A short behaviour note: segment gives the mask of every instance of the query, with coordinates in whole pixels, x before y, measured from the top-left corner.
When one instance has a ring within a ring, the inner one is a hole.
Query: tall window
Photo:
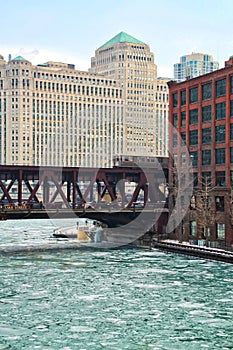
[[[224,200],[224,196],[219,196],[215,197],[216,212],[217,211],[224,212],[224,203],[225,205]]]
[[[176,113],[174,114],[173,115],[173,126],[176,127],[178,126],[178,117]]]
[[[183,146],[184,145],[186,144],[186,133],[185,132],[181,132],[180,134],[181,138],[181,142]]]
[[[230,103],[230,117],[233,117],[233,100],[231,100]]]
[[[203,122],[207,122],[211,121],[212,115],[211,105],[207,105],[209,106],[204,106],[202,109],[202,120]]]
[[[197,222],[195,221],[191,221],[190,224],[190,235],[195,236],[197,235]]]
[[[181,105],[186,105],[186,90],[182,90],[181,93]]]
[[[177,107],[178,105],[178,93],[177,92],[173,94],[173,107]]]
[[[202,153],[202,165],[210,165],[211,163],[211,150],[203,150]]]
[[[197,124],[198,122],[198,109],[194,109],[189,111],[190,117],[189,115],[190,119],[190,124]]]
[[[197,167],[198,163],[198,152],[196,151],[192,152],[190,152],[190,157],[192,164],[192,166]]]
[[[230,79],[230,92],[232,95],[233,91],[233,76],[231,76]]]
[[[181,113],[181,126],[185,126],[186,124],[186,112],[184,111],[182,112]]]
[[[225,224],[217,223],[216,226],[216,230],[217,238],[220,239],[225,240]]]
[[[198,186],[198,173],[193,173],[193,186],[196,187]]]
[[[233,164],[233,147],[231,147],[230,150],[230,163]]]
[[[194,103],[198,101],[198,87],[194,87],[196,88],[191,88],[189,92],[190,94],[190,103]]]
[[[225,96],[226,92],[226,80],[225,78],[217,81],[216,82],[216,97],[223,96]]]
[[[233,124],[230,124],[230,140],[233,140]]]
[[[177,147],[178,145],[178,138],[176,133],[174,133],[173,136],[173,147]]]
[[[217,103],[216,106],[216,119],[218,120],[225,119],[226,115],[226,102],[220,102],[222,103]]]
[[[225,176],[225,171],[217,171],[216,174],[216,186],[225,186],[225,182],[226,184],[225,179],[226,181]]]
[[[211,99],[212,95],[212,85],[213,84],[209,83],[202,86],[202,100],[204,100]]]
[[[198,144],[198,130],[191,130],[189,133],[190,142],[190,146],[193,146]]]
[[[203,129],[202,130],[202,143],[205,144],[210,144],[211,142],[211,128],[205,128]]]
[[[202,185],[204,188],[206,184],[211,185],[212,183],[212,181],[211,172],[202,172],[202,178],[201,183],[202,181]]]
[[[225,164],[225,148],[218,148],[220,149],[216,149],[216,164],[220,165],[221,164]]]
[[[225,125],[218,125],[220,126],[216,126],[215,130],[216,136],[216,142],[225,142]]]

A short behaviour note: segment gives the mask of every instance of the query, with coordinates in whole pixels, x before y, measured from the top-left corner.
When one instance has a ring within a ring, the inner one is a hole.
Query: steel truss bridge
[[[84,217],[103,221],[109,226],[116,227],[114,226],[123,225],[129,222],[143,210],[145,213],[153,211],[157,215],[163,213],[167,216],[168,209],[164,208],[165,204],[164,186],[168,181],[168,168],[158,163],[155,167],[144,170],[132,167],[98,168],[49,167],[37,166],[14,166],[0,165],[0,214],[2,219],[43,218],[54,217],[58,218],[79,217]],[[130,197],[127,191],[127,186],[131,188]],[[108,201],[103,200],[108,197]],[[137,202],[140,197],[140,203]],[[139,203],[141,207],[137,207]]]

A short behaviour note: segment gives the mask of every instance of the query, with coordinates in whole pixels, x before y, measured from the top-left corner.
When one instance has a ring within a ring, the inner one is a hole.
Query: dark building
[[[192,163],[193,169],[193,195],[190,202],[190,206],[180,226],[176,228],[174,235],[180,234],[186,240],[204,239],[209,243],[216,246],[233,243],[233,212],[232,208],[233,196],[233,56],[225,63],[225,67],[216,71],[179,83],[172,81],[168,83],[170,104],[169,110],[170,132],[170,183],[171,193],[174,192],[174,168],[185,166],[185,162],[182,158],[183,150],[186,144]]]

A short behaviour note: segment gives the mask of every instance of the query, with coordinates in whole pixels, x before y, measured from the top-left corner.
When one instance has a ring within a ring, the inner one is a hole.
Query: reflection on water
[[[233,312],[233,265],[190,257],[181,256],[156,250],[126,249],[100,251],[69,251],[22,255],[14,255],[0,256],[1,275],[0,280],[0,349],[36,349],[95,350],[104,349],[115,350],[128,349],[132,350],[185,349],[233,349],[233,330],[232,326]],[[26,240],[40,242],[49,240],[55,224],[47,220],[10,221],[1,223],[0,236],[0,245],[20,243]]]

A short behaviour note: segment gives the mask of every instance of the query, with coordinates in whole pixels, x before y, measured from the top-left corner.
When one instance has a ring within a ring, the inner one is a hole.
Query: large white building
[[[160,118],[161,114],[160,106],[162,102],[156,99],[162,94],[158,92],[157,67],[154,61],[154,55],[150,50],[149,45],[131,36],[124,32],[121,32],[101,46],[95,51],[95,55],[91,60],[91,72],[102,74],[107,78],[111,78],[120,82],[123,92],[123,97],[126,103],[125,148],[124,153],[128,156],[132,155],[145,156],[162,156],[166,155],[166,142],[159,142],[163,138],[167,138],[163,132],[167,129],[166,125],[168,121],[168,89],[166,90],[167,96],[163,102],[163,109],[166,103],[166,115]],[[159,83],[159,89],[161,89],[162,80]],[[157,107],[158,103],[159,109]]]
[[[214,61],[212,55],[192,52],[192,54],[181,56],[180,61],[179,63],[174,64],[174,80],[178,81],[179,82],[189,79],[194,78],[198,76],[206,74],[218,69],[220,64],[216,61]]]
[[[114,155],[151,157],[167,155],[168,95],[167,79],[161,78],[157,79],[157,68],[154,62],[154,56],[148,45],[123,32],[121,32],[98,49],[91,61],[91,67],[89,72],[76,70],[73,64],[69,64],[51,61],[43,64],[33,65],[27,60],[20,56],[7,61],[0,55],[0,164],[87,167],[112,167]]]
[[[92,73],[75,70],[73,65],[56,62],[48,62],[44,64],[35,66],[20,56],[7,62],[0,55],[0,164],[31,165],[107,167],[112,165],[113,155],[123,153],[124,143],[123,131],[124,119],[124,101],[121,89],[115,80]]]

